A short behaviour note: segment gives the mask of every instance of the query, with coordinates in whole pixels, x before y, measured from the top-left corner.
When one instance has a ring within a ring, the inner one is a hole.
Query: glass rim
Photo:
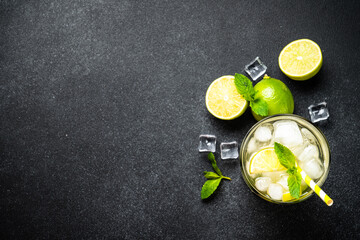
[[[309,125],[316,131],[318,132],[321,137],[324,141],[327,150],[328,160],[328,165],[324,172],[323,176],[317,181],[317,184],[320,188],[327,178],[330,169],[331,155],[328,141],[323,133],[320,129],[307,119],[301,116],[294,114],[277,114],[265,118],[259,121],[252,126],[247,132],[241,143],[239,156],[240,158],[241,172],[244,180],[247,185],[253,193],[267,201],[278,204],[292,204],[301,202],[307,199],[313,195],[314,191],[311,189],[304,195],[297,199],[285,202],[271,199],[256,189],[256,187],[251,183],[249,174],[246,171],[246,162],[243,156],[245,151],[244,148],[248,141],[249,137],[253,132],[255,128],[256,128],[264,122],[270,119],[280,117],[288,117],[296,119],[299,119]],[[319,137],[315,136],[318,141],[320,142]],[[304,126],[307,127],[309,126]]]

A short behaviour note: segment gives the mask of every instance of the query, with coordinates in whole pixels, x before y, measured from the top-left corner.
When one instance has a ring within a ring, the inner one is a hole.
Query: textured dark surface
[[[287,237],[303,239],[360,239],[359,212],[360,147],[359,134],[359,52],[360,32],[359,1],[127,1],[104,0],[74,1],[20,1],[0,0],[0,211],[0,235],[2,239],[26,238],[49,239],[63,238],[82,239],[118,238],[123,239],[277,239]],[[283,81],[292,91],[295,101],[295,113],[308,118],[307,108],[310,104],[326,100],[330,110],[331,118],[328,124],[320,127],[328,139],[332,155],[330,172],[323,188],[334,200],[334,205],[329,208],[315,196],[300,204],[285,206],[271,204],[252,194],[242,179],[238,161],[226,163],[219,161],[219,168],[234,181],[222,183],[214,196],[205,202],[200,200],[200,190],[205,180],[201,171],[212,170],[209,162],[197,152],[199,133],[212,133],[218,137],[218,142],[233,140],[241,141],[247,131],[255,122],[249,110],[237,120],[229,121],[217,120],[206,111],[204,98],[206,90],[212,81],[220,76],[243,71],[243,66],[259,55],[268,67],[268,74]],[[288,43],[298,38],[310,38],[319,44],[323,52],[324,64],[319,74],[309,81],[295,82],[283,75],[278,67],[277,58],[282,48]]]

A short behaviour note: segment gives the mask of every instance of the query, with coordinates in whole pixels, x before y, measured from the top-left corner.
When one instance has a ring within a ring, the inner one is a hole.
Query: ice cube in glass
[[[268,188],[272,181],[270,177],[259,177],[255,179],[255,186],[258,190],[262,192],[266,192],[268,189]]]
[[[258,127],[254,134],[255,139],[260,142],[267,143],[271,140],[272,136],[273,126],[270,124],[266,124],[266,125]]]
[[[255,138],[251,138],[249,141],[247,151],[249,154],[253,153],[257,148],[256,138],[255,140]]]
[[[267,68],[260,59],[259,57],[256,57],[252,62],[245,66],[245,70],[247,74],[251,77],[253,81],[257,80],[260,77],[266,72]]]
[[[317,146],[312,144],[306,146],[302,153],[298,156],[298,160],[302,162],[305,162],[311,159],[312,158],[318,158],[319,156],[319,151]]]
[[[271,178],[272,181],[275,182],[279,181],[281,177],[285,174],[286,174],[286,171],[274,171],[272,172],[264,172],[262,173],[262,177],[267,177]]]
[[[276,184],[272,183],[271,183],[268,188],[267,192],[270,197],[275,200],[282,200],[283,191],[283,187],[279,184],[275,183]]]
[[[315,123],[326,120],[329,118],[329,112],[327,107],[327,103],[325,101],[323,102],[311,105],[308,108],[311,120],[311,122]]]
[[[316,139],[314,135],[307,129],[306,128],[302,128],[301,131],[305,139],[307,139],[309,142],[313,144],[316,143]]]
[[[302,165],[302,168],[311,179],[315,180],[321,177],[324,172],[324,169],[320,161],[316,158],[312,158],[312,159],[303,164],[299,164]]]
[[[302,153],[305,148],[305,146],[303,145],[298,145],[296,146],[290,148],[290,149],[292,152],[296,157],[299,157],[301,153]]]
[[[287,174],[283,174],[280,179],[280,180],[276,182],[281,185],[284,189],[285,191],[289,191],[288,180],[289,175]]]
[[[274,141],[282,144],[289,148],[303,144],[303,138],[299,128],[297,124],[293,121],[283,120],[279,120],[281,121],[274,122]]]
[[[221,158],[225,160],[228,159],[235,159],[239,157],[238,143],[235,141],[231,142],[223,142],[220,144]]]
[[[199,148],[198,146],[199,152],[215,152],[216,150],[216,137],[217,136],[213,135],[204,134],[199,136]]]

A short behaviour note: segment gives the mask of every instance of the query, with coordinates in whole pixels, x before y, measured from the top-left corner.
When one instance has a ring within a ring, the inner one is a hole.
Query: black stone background
[[[285,239],[359,239],[359,173],[360,165],[359,116],[359,83],[360,1],[209,1],[136,1],[94,0],[28,1],[0,0],[0,7],[0,210],[0,239]],[[292,91],[295,102],[295,114],[308,118],[307,107],[314,102],[327,101],[331,116],[328,124],[319,126],[329,141],[331,152],[331,170],[323,188],[334,200],[334,205],[328,208],[316,195],[297,205],[283,206],[269,203],[256,196],[248,189],[241,176],[239,161],[218,162],[223,173],[234,180],[222,183],[214,196],[205,202],[200,199],[200,191],[205,179],[201,173],[212,168],[206,158],[197,152],[199,133],[213,133],[218,137],[217,156],[220,142],[236,140],[240,143],[248,130],[256,122],[249,111],[234,121],[220,121],[211,116],[206,109],[204,99],[207,88],[214,79],[226,74],[243,73],[243,67],[259,55],[268,67],[268,74],[283,81]],[[277,59],[282,48],[290,42],[302,38],[310,38],[319,44],[323,51],[324,63],[320,73],[309,81],[297,82],[289,79],[279,71]]]

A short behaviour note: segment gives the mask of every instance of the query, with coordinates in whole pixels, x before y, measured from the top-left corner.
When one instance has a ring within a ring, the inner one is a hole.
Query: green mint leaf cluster
[[[301,182],[301,176],[296,167],[296,162],[294,154],[286,147],[279,143],[275,142],[274,146],[275,152],[278,158],[280,163],[286,168],[287,168],[287,173],[289,174],[288,181],[289,190],[292,197],[297,198],[301,197],[300,196],[301,186],[300,188]]]
[[[215,172],[212,172],[204,171],[204,177],[208,179],[204,184],[201,191],[201,198],[204,199],[205,199],[212,195],[212,193],[216,190],[220,183],[222,179],[232,180],[228,177],[223,176],[221,172],[216,163],[215,157],[212,152],[208,154],[208,159],[209,159]]]
[[[246,100],[250,102],[254,101],[255,91],[252,84],[251,80],[245,76],[241,74],[235,73],[235,80],[234,80],[236,87],[238,91],[245,99]]]
[[[216,179],[221,177],[217,174],[218,173],[204,171],[204,174],[205,178],[210,179]]]
[[[293,153],[288,148],[283,145],[279,143],[275,142],[274,148],[275,150],[275,152],[280,162],[283,166],[289,170],[295,167],[295,157]]]
[[[251,102],[250,101],[250,106],[254,112],[258,115],[263,116],[267,116],[268,114],[268,106],[266,102],[263,100],[258,98]]]
[[[209,159],[215,172],[220,176],[222,176],[222,173],[218,167],[216,162],[215,157],[213,153],[209,153],[208,155],[208,159]]]
[[[204,184],[201,191],[201,198],[204,199],[205,199],[212,195],[212,193],[216,190],[219,185],[221,181],[221,178],[217,178],[219,179],[215,179],[207,180]]]
[[[256,91],[255,91],[253,86],[251,80],[245,76],[241,74],[235,73],[235,77],[234,82],[238,92],[248,101],[250,102],[250,106],[254,112],[258,115],[263,116],[268,116],[268,107],[267,103],[263,100],[259,98],[256,98]]]
[[[302,178],[301,177],[300,173],[296,172],[292,174],[289,174],[288,180],[288,184],[290,193],[291,196],[298,199],[300,197],[301,183]]]

